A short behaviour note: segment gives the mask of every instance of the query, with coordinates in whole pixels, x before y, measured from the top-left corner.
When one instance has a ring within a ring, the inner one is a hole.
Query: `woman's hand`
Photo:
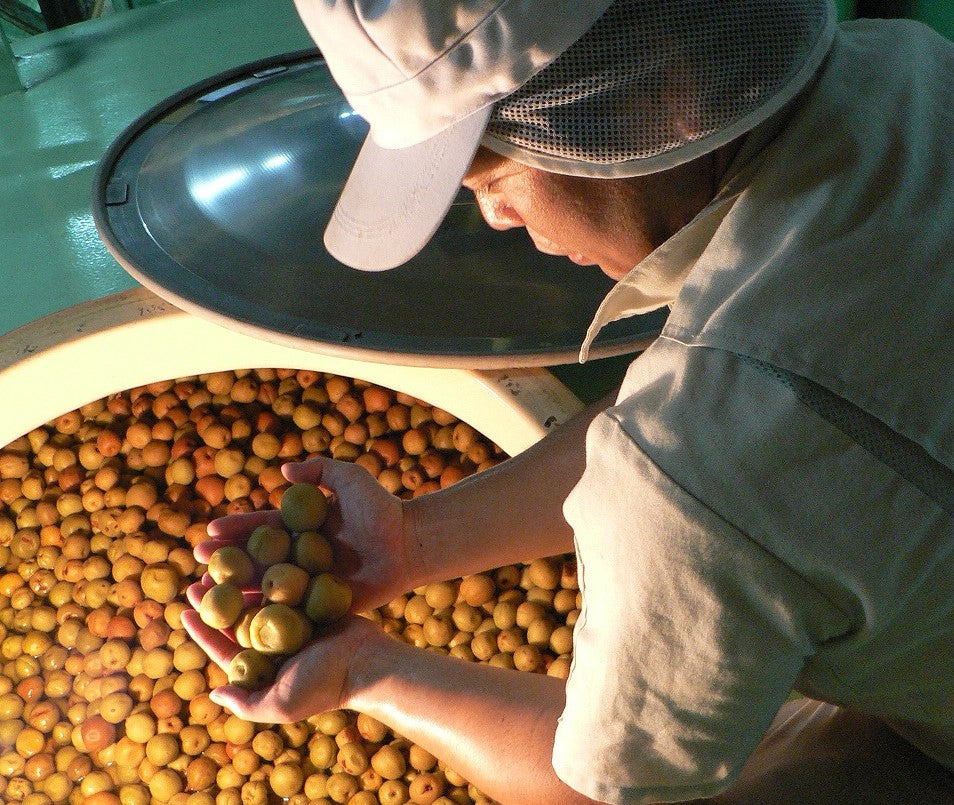
[[[330,493],[329,511],[321,532],[331,541],[334,551],[334,574],[347,582],[352,591],[352,612],[358,612],[376,608],[415,586],[405,549],[404,509],[401,500],[385,491],[365,469],[352,464],[318,457],[303,463],[285,464],[282,469],[288,481],[318,484]],[[350,614],[284,662],[273,685],[259,692],[228,685],[215,689],[213,699],[241,717],[260,722],[289,722],[341,706],[349,666],[356,649],[390,639],[370,621]],[[197,613],[203,595],[214,584],[208,575],[189,587],[186,594],[195,610],[182,613],[183,625],[198,645],[227,673],[232,659],[241,649],[229,630],[219,631],[204,624]],[[208,524],[210,538],[194,548],[197,560],[206,564],[216,549],[225,545],[244,545],[253,530],[263,524],[281,524],[280,512],[272,510],[223,517]],[[260,598],[260,592],[244,590],[247,606]]]
[[[273,684],[256,692],[232,685],[215,688],[210,694],[212,700],[245,720],[267,723],[289,723],[302,720],[312,715],[344,706],[349,669],[356,652],[390,639],[376,626],[365,618],[349,615],[283,663]],[[196,611],[188,610],[182,614],[182,623],[192,638],[218,666],[227,672],[232,658],[243,649],[222,632],[203,624]]]
[[[334,574],[349,584],[353,595],[352,611],[361,612],[381,606],[418,584],[408,555],[403,504],[401,500],[384,490],[372,476],[360,466],[321,457],[304,462],[284,464],[282,471],[288,481],[318,484],[332,493],[327,519],[320,531],[331,541],[334,551]],[[280,524],[280,512],[271,510],[229,516],[212,521],[208,528],[210,539],[199,544],[194,551],[197,560],[206,564],[216,548],[229,544],[244,544],[251,532],[261,524]]]

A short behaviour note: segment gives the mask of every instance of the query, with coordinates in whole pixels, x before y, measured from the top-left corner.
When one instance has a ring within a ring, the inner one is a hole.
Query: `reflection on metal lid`
[[[430,244],[409,264],[387,272],[360,272],[338,263],[323,249],[322,232],[368,127],[347,104],[317,53],[287,56],[212,79],[161,104],[127,129],[101,163],[93,206],[99,233],[118,260],[144,285],[184,309],[261,338],[319,352],[388,363],[487,368],[574,362],[588,323],[612,282],[597,271],[538,253],[522,231],[496,232],[485,226],[471,197],[464,190]],[[664,313],[617,322],[603,331],[592,352],[596,356],[631,352],[643,347],[660,331]]]

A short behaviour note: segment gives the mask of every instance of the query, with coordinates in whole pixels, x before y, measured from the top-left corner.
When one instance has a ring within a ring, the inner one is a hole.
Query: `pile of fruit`
[[[369,717],[339,710],[288,725],[251,724],[225,712],[207,694],[228,679],[181,628],[187,586],[219,570],[195,563],[191,547],[207,538],[206,523],[225,514],[279,507],[289,487],[279,469],[282,463],[321,454],[360,464],[392,493],[407,497],[439,489],[504,459],[499,449],[467,424],[424,402],[363,382],[309,371],[263,369],[226,372],[149,384],[70,411],[0,450],[0,801],[37,805],[64,803],[92,805],[264,805],[277,802],[364,805],[486,803],[490,801],[446,764]],[[571,555],[507,566],[414,589],[367,615],[400,640],[468,660],[566,677],[580,602]],[[332,560],[317,534],[306,551],[289,555],[322,573]],[[237,638],[252,643],[240,619],[232,626]],[[311,529],[289,525],[299,541]]]

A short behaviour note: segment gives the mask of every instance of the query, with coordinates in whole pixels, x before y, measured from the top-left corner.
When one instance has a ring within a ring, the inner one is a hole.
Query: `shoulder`
[[[763,153],[757,169],[685,281],[663,333],[689,346],[711,347],[756,358],[817,382],[930,450],[936,459],[954,467],[954,417],[947,402],[954,393],[954,334],[950,314],[954,284],[954,137],[954,45],[917,23],[879,24],[873,20],[841,29],[818,83]]]

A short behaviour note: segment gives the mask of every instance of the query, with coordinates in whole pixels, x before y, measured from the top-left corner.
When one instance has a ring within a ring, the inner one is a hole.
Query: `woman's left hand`
[[[284,661],[273,684],[261,690],[251,691],[231,684],[215,688],[210,695],[213,701],[245,720],[268,723],[292,723],[322,712],[343,707],[347,690],[349,670],[356,651],[390,638],[376,625],[361,616],[348,615],[315,640]],[[183,625],[192,638],[220,668],[227,672],[232,659],[242,648],[222,632],[203,623],[194,609],[182,613]]]

